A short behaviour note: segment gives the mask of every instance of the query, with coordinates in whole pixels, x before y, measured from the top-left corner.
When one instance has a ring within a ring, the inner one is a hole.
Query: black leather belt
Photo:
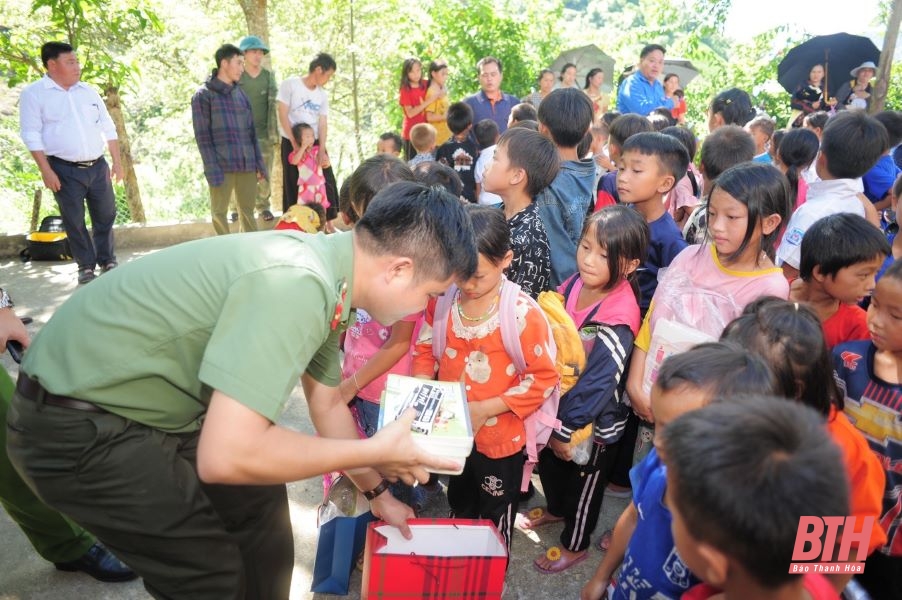
[[[92,403],[65,396],[53,394],[44,389],[38,382],[30,378],[22,372],[20,372],[17,380],[16,389],[21,396],[29,400],[49,405],[78,410],[97,413],[104,413],[107,412]]]
[[[93,160],[85,161],[70,161],[54,156],[47,157],[59,162],[76,168],[89,168],[93,166],[99,162],[103,157],[99,157]]]

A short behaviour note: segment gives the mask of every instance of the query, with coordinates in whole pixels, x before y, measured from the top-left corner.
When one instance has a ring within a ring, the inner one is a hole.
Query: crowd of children
[[[445,101],[443,82],[430,88],[418,62],[405,63],[402,97],[407,99],[403,137],[390,132],[379,137],[378,155],[363,162],[342,187],[339,206],[345,226],[353,226],[377,191],[394,181],[414,180],[443,187],[468,204],[479,247],[479,267],[473,278],[457,282],[424,312],[386,326],[361,311],[346,336],[341,396],[354,407],[363,436],[374,434],[380,393],[387,372],[465,382],[476,443],[462,474],[448,478],[447,493],[452,516],[493,519],[509,547],[514,528],[560,527],[559,542],[534,560],[537,571],[557,574],[588,558],[603,499],[615,486],[632,499],[612,530],[598,539],[604,555],[581,598],[706,598],[721,592],[727,597],[836,598],[852,577],[788,574],[800,515],[874,517],[865,572],[855,578],[873,598],[902,598],[902,297],[902,265],[895,263],[896,202],[902,183],[892,152],[902,140],[902,114],[810,111],[793,130],[776,131],[773,119],[757,113],[747,92],[732,87],[711,100],[707,134],[700,146],[691,130],[659,115],[596,114],[587,96],[574,87],[545,91],[536,110],[529,102],[514,107],[506,133],[490,118],[475,123],[469,104]],[[558,427],[539,456],[539,476],[547,506],[518,517],[527,420],[559,382],[550,328],[535,299],[548,290],[557,292],[582,341],[587,361],[575,385],[560,396]],[[574,464],[571,434],[590,425],[595,433],[587,464]],[[501,332],[515,322],[526,368],[520,368]],[[420,510],[423,491],[398,484],[391,491]],[[421,113],[442,98],[443,133]],[[637,453],[640,427],[654,443]],[[318,200],[316,171],[304,193]],[[397,158],[408,145],[416,154],[407,164]],[[298,165],[317,161],[299,151]],[[303,150],[309,135],[295,133]],[[441,493],[435,479],[425,489]]]

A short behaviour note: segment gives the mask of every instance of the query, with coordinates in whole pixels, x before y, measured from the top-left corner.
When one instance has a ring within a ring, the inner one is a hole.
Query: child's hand
[[[412,508],[396,499],[388,492],[381,494],[371,501],[370,508],[373,514],[384,521],[400,530],[405,539],[412,539],[412,534],[406,520],[416,517],[415,513]]]
[[[359,390],[357,388],[353,378],[347,378],[342,380],[338,387],[339,394],[343,402],[350,403],[354,398]]]
[[[607,155],[603,153],[598,153],[593,157],[596,164],[607,171],[612,171],[616,169],[613,163]]]
[[[482,402],[468,402],[468,407],[470,414],[471,423],[474,435],[479,431],[485,423],[488,417],[482,410]]]
[[[650,404],[650,397],[647,395],[643,395],[639,397],[635,397],[631,395],[630,400],[634,413],[639,417],[649,423],[654,423],[654,418]]]
[[[567,461],[572,460],[573,454],[573,449],[570,444],[557,439],[558,438],[550,437],[547,445],[560,460]]]
[[[607,584],[606,579],[601,580],[596,577],[592,577],[583,587],[580,593],[580,600],[601,600],[607,598]]]

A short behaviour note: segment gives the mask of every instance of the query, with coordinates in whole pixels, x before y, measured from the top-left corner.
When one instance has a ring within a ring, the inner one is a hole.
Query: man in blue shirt
[[[500,89],[503,78],[503,67],[500,59],[490,56],[481,59],[477,64],[481,91],[469,96],[463,100],[474,110],[473,123],[475,124],[484,119],[491,119],[497,123],[499,130],[499,135],[506,131],[511,110],[520,100],[515,96],[505,93]],[[475,143],[475,138],[471,129],[470,139]]]
[[[674,100],[670,97],[666,97],[662,83],[658,79],[663,70],[665,50],[663,46],[656,44],[650,44],[645,46],[640,54],[640,62],[638,66],[638,70],[623,80],[619,88],[617,99],[617,108],[622,114],[635,113],[645,116],[655,109],[661,107],[673,110]]]

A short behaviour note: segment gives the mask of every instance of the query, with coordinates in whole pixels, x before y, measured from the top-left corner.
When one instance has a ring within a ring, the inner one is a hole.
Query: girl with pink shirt
[[[315,139],[312,127],[305,123],[298,123],[292,129],[292,133],[298,145],[298,149],[289,154],[288,161],[298,167],[298,204],[320,204],[325,210],[331,206],[327,198],[324,174],[322,168],[318,163],[319,146],[314,143]]]
[[[348,328],[344,341],[344,361],[342,367],[342,381],[338,388],[342,399],[349,404],[361,431],[368,437],[374,435],[378,426],[380,396],[385,387],[388,373],[410,375],[410,348],[415,326],[421,315],[411,315],[390,326],[383,325],[363,310],[357,309],[355,322]],[[379,154],[365,160],[343,184],[339,196],[339,210],[347,224],[354,224],[363,216],[371,200],[381,189],[397,181],[415,181],[413,173],[407,165],[393,155]],[[389,489],[396,498],[413,506],[417,499],[410,486],[398,482]]]
[[[746,305],[759,297],[769,295],[787,299],[790,285],[773,261],[774,243],[781,227],[791,213],[789,186],[785,177],[774,166],[749,162],[732,167],[718,177],[710,193],[707,214],[708,225],[703,245],[688,246],[676,256],[660,280],[644,322],[636,340],[626,388],[635,413],[648,423],[653,423],[649,394],[656,370],[667,354],[703,341],[700,336],[716,340],[728,323],[738,316]],[[655,351],[647,366],[648,353],[654,345]]]

